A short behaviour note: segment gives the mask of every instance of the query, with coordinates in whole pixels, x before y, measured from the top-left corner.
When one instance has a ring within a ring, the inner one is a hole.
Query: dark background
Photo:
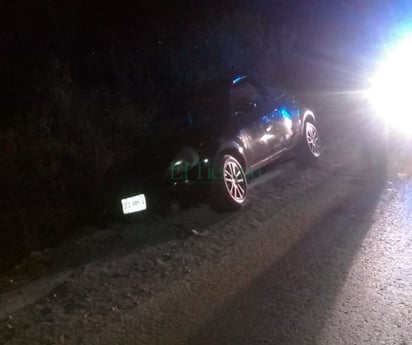
[[[101,218],[99,201],[105,188],[104,174],[118,159],[143,143],[142,135],[153,118],[163,113],[166,123],[168,116],[166,105],[181,90],[208,79],[226,75],[259,73],[274,77],[298,92],[355,89],[364,84],[394,24],[403,19],[410,6],[405,2],[336,1],[324,0],[204,1],[178,1],[166,3],[157,1],[63,1],[1,1],[0,6],[1,19],[0,42],[0,211],[2,256],[10,258],[23,255],[32,250],[54,245],[80,225],[93,224]]]

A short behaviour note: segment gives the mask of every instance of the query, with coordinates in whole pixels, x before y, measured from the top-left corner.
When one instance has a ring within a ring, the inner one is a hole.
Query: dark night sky
[[[315,44],[308,48],[315,55],[325,49],[338,55],[342,51],[354,50],[358,55],[374,54],[392,25],[409,13],[412,5],[405,1],[378,1],[356,0],[335,1],[327,0],[285,0],[225,1],[219,0],[173,1],[166,2],[145,0],[135,1],[30,1],[4,1],[0,3],[1,22],[3,28],[0,32],[1,56],[1,80],[9,87],[14,80],[16,89],[33,68],[40,68],[51,54],[61,57],[73,65],[80,64],[94,52],[96,59],[100,52],[107,51],[111,36],[116,36],[120,43],[128,46],[137,41],[147,44],[176,35],[184,35],[205,11],[218,14],[230,13],[241,8],[249,12],[255,12],[275,22],[298,26],[311,33],[314,41],[318,40],[326,44],[322,47]]]
[[[222,13],[229,12],[242,8],[260,13],[273,18],[273,20],[286,22],[295,21],[302,25],[316,25],[319,30],[329,30],[331,25],[351,30],[369,31],[382,30],[393,20],[405,13],[405,8],[410,7],[406,1],[392,2],[356,0],[337,1],[323,0],[308,0],[304,1],[292,0],[221,1],[213,0],[185,1],[171,1],[167,2],[155,1],[82,1],[3,1],[1,5],[3,32],[3,39],[9,39],[18,33],[22,41],[16,43],[17,49],[21,43],[32,49],[57,49],[52,46],[58,40],[71,44],[80,46],[90,44],[90,40],[97,39],[108,30],[139,33],[144,34],[144,30],[160,21],[172,31],[176,26],[195,20],[200,8]]]
[[[16,33],[25,34],[28,39],[32,35],[40,35],[30,42],[24,42],[34,45],[47,45],[48,38],[55,36],[65,39],[72,33],[76,41],[86,41],[91,37],[100,35],[106,30],[142,32],[149,26],[154,25],[159,21],[169,26],[173,30],[174,26],[196,19],[199,8],[206,9],[220,13],[230,12],[240,8],[244,8],[252,12],[257,12],[273,18],[277,21],[295,21],[303,24],[308,21],[307,25],[316,25],[321,29],[328,30],[328,26],[335,25],[355,29],[377,29],[386,25],[395,18],[405,13],[406,1],[389,3],[373,1],[357,0],[336,1],[324,0],[309,0],[303,1],[293,0],[219,1],[213,0],[157,2],[153,1],[85,1],[75,1],[3,1],[1,7],[2,23],[5,27],[2,34],[7,37]],[[314,17],[313,21],[308,17]]]

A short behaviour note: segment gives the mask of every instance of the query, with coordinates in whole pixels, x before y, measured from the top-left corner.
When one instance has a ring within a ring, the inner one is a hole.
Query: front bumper
[[[115,192],[111,193],[108,210],[115,218],[120,217],[129,217],[130,215],[163,212],[168,211],[173,203],[177,203],[183,206],[188,206],[201,201],[207,200],[209,195],[210,185],[210,181],[206,179],[200,179],[198,174],[191,173],[183,179],[171,178],[156,180],[148,180],[143,183],[131,183],[125,184],[120,188],[116,188]],[[136,196],[143,193],[146,200],[146,209],[137,213],[123,214],[122,201],[124,199]]]

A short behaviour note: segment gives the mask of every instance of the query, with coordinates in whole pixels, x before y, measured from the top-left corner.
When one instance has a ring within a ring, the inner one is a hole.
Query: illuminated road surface
[[[312,233],[300,243],[279,262],[273,263],[239,293],[216,312],[189,340],[190,344],[382,344],[412,344],[412,184],[409,180],[391,184],[390,190],[386,190],[375,211],[369,208],[374,197],[373,190],[366,191],[360,200],[317,224]]]

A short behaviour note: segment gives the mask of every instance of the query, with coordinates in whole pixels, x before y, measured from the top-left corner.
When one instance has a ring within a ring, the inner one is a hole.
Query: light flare
[[[375,75],[371,81],[371,88],[369,89],[368,96],[376,109],[376,112],[386,120],[391,125],[408,133],[412,133],[412,110],[411,106],[412,88],[412,35],[405,38],[394,47],[380,65]]]

